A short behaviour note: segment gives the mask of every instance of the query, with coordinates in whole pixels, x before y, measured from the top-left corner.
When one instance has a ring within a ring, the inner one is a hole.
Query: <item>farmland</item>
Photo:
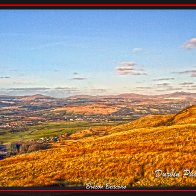
[[[92,127],[97,128],[119,124],[119,122],[92,122],[84,122],[86,121],[78,122],[73,122],[60,121],[56,122],[53,122],[41,123],[38,125],[32,126],[28,126],[23,130],[16,132],[11,132],[8,130],[0,130],[1,133],[0,138],[1,143],[4,144],[12,142],[17,142],[42,138],[49,137],[59,136],[66,133],[71,134],[75,133],[76,131],[81,130]]]

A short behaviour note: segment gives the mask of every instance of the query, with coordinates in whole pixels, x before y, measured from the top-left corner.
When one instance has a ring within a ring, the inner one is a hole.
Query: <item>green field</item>
[[[27,126],[27,131],[12,133],[8,130],[0,130],[0,132],[7,132],[4,134],[0,135],[0,143],[4,144],[17,141],[24,141],[34,139],[38,139],[44,137],[51,137],[58,136],[62,134],[67,133],[71,134],[77,132],[75,131],[81,130],[92,127],[109,126],[116,125],[120,123],[118,122],[84,122],[86,121],[78,122],[71,122],[60,121],[56,122],[51,122],[43,123],[38,125],[32,126]]]

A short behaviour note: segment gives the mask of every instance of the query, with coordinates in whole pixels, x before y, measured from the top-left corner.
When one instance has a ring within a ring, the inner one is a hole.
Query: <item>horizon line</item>
[[[168,95],[177,93],[190,94],[196,94],[195,92],[179,91],[175,91],[175,92],[159,94],[147,94],[127,92],[114,94],[107,94],[109,95],[105,94],[99,95],[81,94],[71,95],[63,97],[56,97],[48,95],[40,94],[41,93],[37,93],[30,95],[32,94],[20,95],[10,95],[0,94],[0,97],[7,97],[5,96],[12,97],[28,97],[39,96],[55,98],[66,98],[73,97],[84,96],[95,97],[99,97],[108,96],[106,97],[114,96],[127,95],[129,94],[143,96],[150,96],[148,97],[159,96]]]

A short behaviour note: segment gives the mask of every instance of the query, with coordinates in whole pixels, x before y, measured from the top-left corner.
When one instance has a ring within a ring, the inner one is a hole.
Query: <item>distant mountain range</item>
[[[82,95],[71,96],[66,99],[90,99],[107,98],[142,98],[140,99],[149,98],[161,98],[178,97],[191,97],[195,98],[196,97],[196,93],[192,93],[180,91],[181,92],[176,92],[168,94],[156,95],[148,95],[142,94],[130,93],[126,93],[115,95],[108,95],[102,96],[104,95],[98,96]]]
[[[148,98],[169,98],[176,97],[180,98],[189,97],[195,98],[196,97],[196,93],[192,93],[180,91],[181,92],[176,92],[167,94],[155,95],[150,95],[131,93],[126,93],[115,95],[101,95],[97,96],[89,95],[78,95],[61,98],[55,98],[50,96],[46,96],[41,94],[30,95],[22,96],[16,96],[0,95],[0,99],[10,98],[27,99],[25,98],[32,99],[68,99],[87,99],[112,98],[139,98],[143,99]]]

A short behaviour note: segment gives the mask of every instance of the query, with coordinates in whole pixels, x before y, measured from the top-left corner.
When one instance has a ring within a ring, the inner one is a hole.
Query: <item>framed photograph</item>
[[[120,5],[111,4],[107,5],[29,5],[1,6],[0,13],[0,192],[18,191],[57,192],[119,192],[178,191],[195,192],[196,188],[196,62],[196,13],[195,6],[181,5]]]

